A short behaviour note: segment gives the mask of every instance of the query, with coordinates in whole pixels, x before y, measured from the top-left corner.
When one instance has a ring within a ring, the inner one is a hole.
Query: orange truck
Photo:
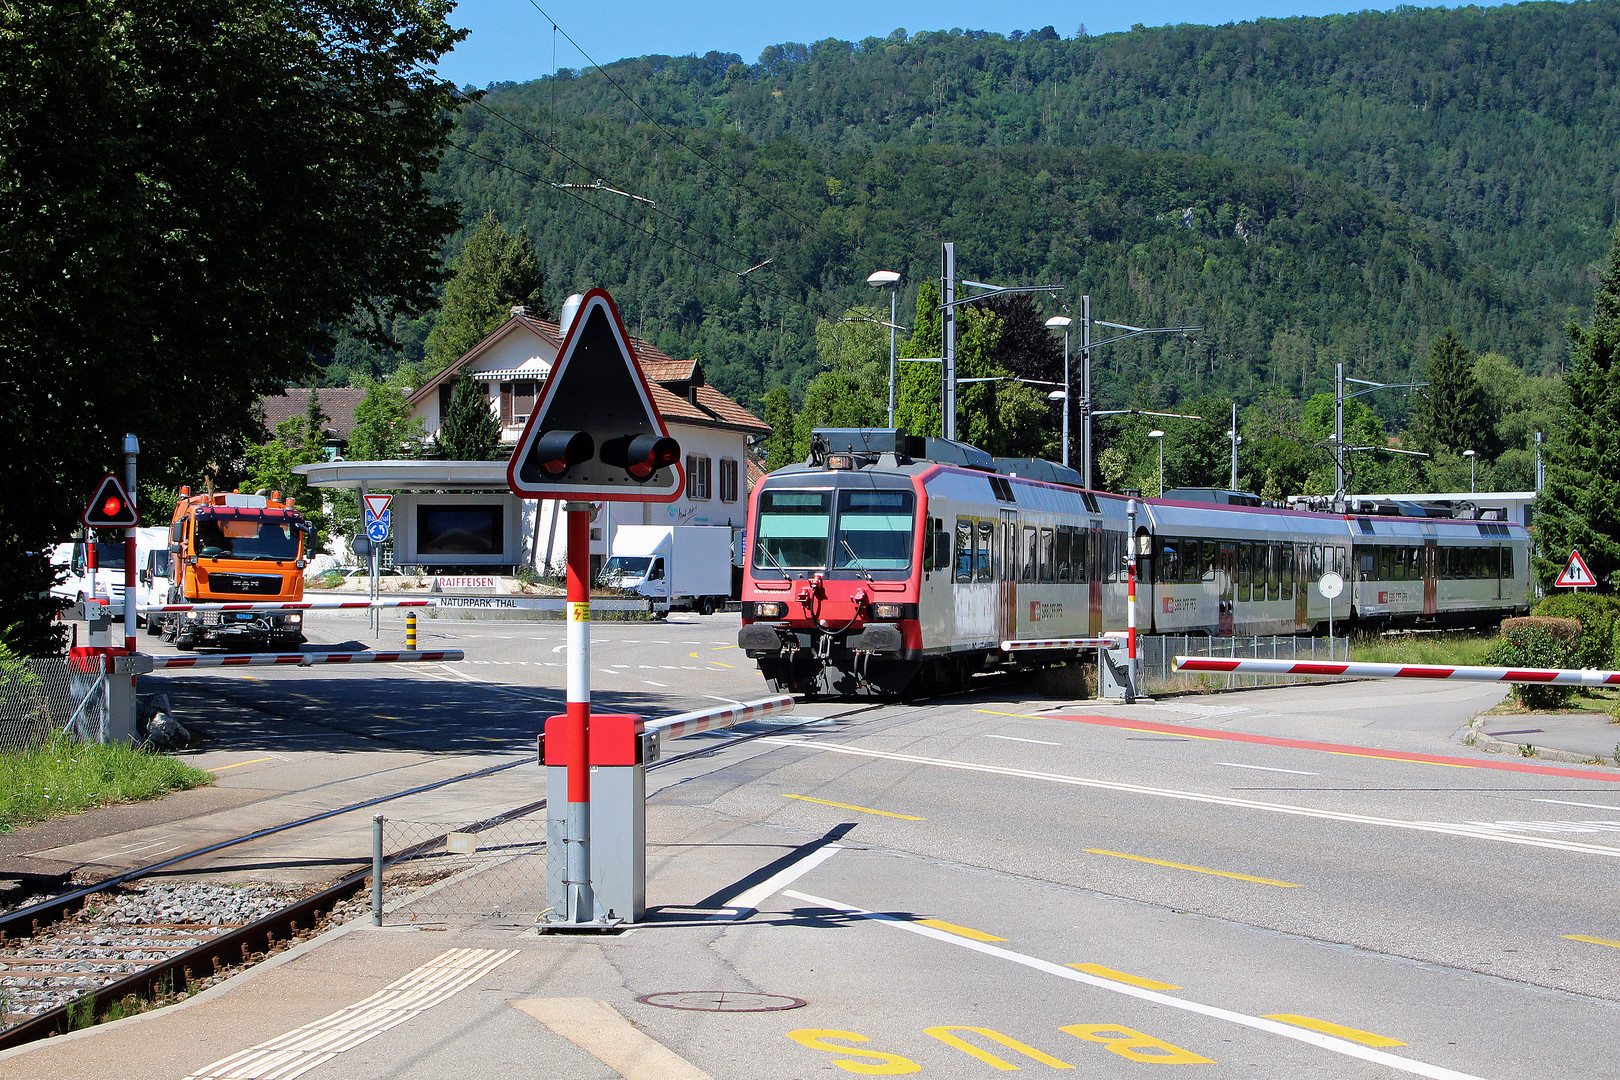
[[[173,580],[168,603],[181,604],[292,602],[303,600],[303,575],[312,526],[280,492],[245,494],[240,492],[191,494],[191,489],[183,486],[169,532]],[[295,646],[304,642],[302,612],[261,611],[195,611],[160,614],[162,638],[187,651],[203,644],[248,643],[276,647]]]

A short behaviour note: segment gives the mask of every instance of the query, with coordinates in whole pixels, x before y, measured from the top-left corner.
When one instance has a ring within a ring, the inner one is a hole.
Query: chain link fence
[[[1349,638],[1319,638],[1307,636],[1214,637],[1198,635],[1167,636],[1152,635],[1138,638],[1138,691],[1145,695],[1178,691],[1209,691],[1242,687],[1288,685],[1320,681],[1309,676],[1196,673],[1179,673],[1171,667],[1177,655],[1245,659],[1348,660],[1349,656]]]
[[[381,818],[386,923],[430,923],[453,917],[488,917],[530,923],[546,909],[546,816],[543,811],[491,824]]]
[[[64,658],[0,660],[0,753],[26,752],[46,741],[53,732],[67,730],[80,742],[101,742],[109,719],[107,677],[101,673],[78,671]]]

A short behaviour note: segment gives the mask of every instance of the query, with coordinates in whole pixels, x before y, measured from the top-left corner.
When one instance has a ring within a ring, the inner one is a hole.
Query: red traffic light
[[[640,483],[647,483],[662,469],[678,462],[681,448],[675,439],[665,436],[644,435],[640,436],[625,436],[604,442],[600,455],[603,463],[623,468],[631,478]]]
[[[590,459],[594,451],[594,439],[585,431],[551,431],[543,434],[534,446],[533,459],[548,476],[560,477],[576,464]]]
[[[138,515],[125,489],[115,476],[109,474],[101,482],[81,518],[85,525],[95,528],[127,528],[138,525]]]

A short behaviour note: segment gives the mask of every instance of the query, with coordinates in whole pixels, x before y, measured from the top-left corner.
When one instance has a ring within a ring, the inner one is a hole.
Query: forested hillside
[[[815,326],[880,298],[863,281],[876,268],[902,272],[901,323],[909,323],[918,283],[939,276],[939,243],[954,240],[963,277],[1000,283],[1063,283],[1067,302],[1090,292],[1098,318],[1142,326],[1203,325],[1196,344],[1151,338],[1098,352],[1100,406],[1216,395],[1253,403],[1268,391],[1301,401],[1329,386],[1336,361],[1360,378],[1404,382],[1447,326],[1476,352],[1495,351],[1530,373],[1554,373],[1567,355],[1562,325],[1583,315],[1620,206],[1620,0],[1401,11],[1063,38],[1051,29],[1009,36],[959,30],[768,48],[753,65],[734,55],[646,57],[491,91],[465,108],[438,184],[472,223],[488,210],[535,239],[549,305],[588,284],[609,287],[636,331],[675,355],[700,355],[713,382],[751,404],[780,384],[799,392],[820,368]],[[349,348],[330,371],[391,364]],[[1399,426],[1405,398],[1369,402]],[[427,323],[401,330],[419,342]]]

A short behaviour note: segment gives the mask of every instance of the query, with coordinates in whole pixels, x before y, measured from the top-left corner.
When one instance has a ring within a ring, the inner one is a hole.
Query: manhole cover
[[[807,1001],[789,996],[744,992],[718,991],[682,991],[657,993],[639,996],[637,1001],[657,1007],[696,1011],[723,1012],[759,1012],[788,1010],[805,1006]]]

